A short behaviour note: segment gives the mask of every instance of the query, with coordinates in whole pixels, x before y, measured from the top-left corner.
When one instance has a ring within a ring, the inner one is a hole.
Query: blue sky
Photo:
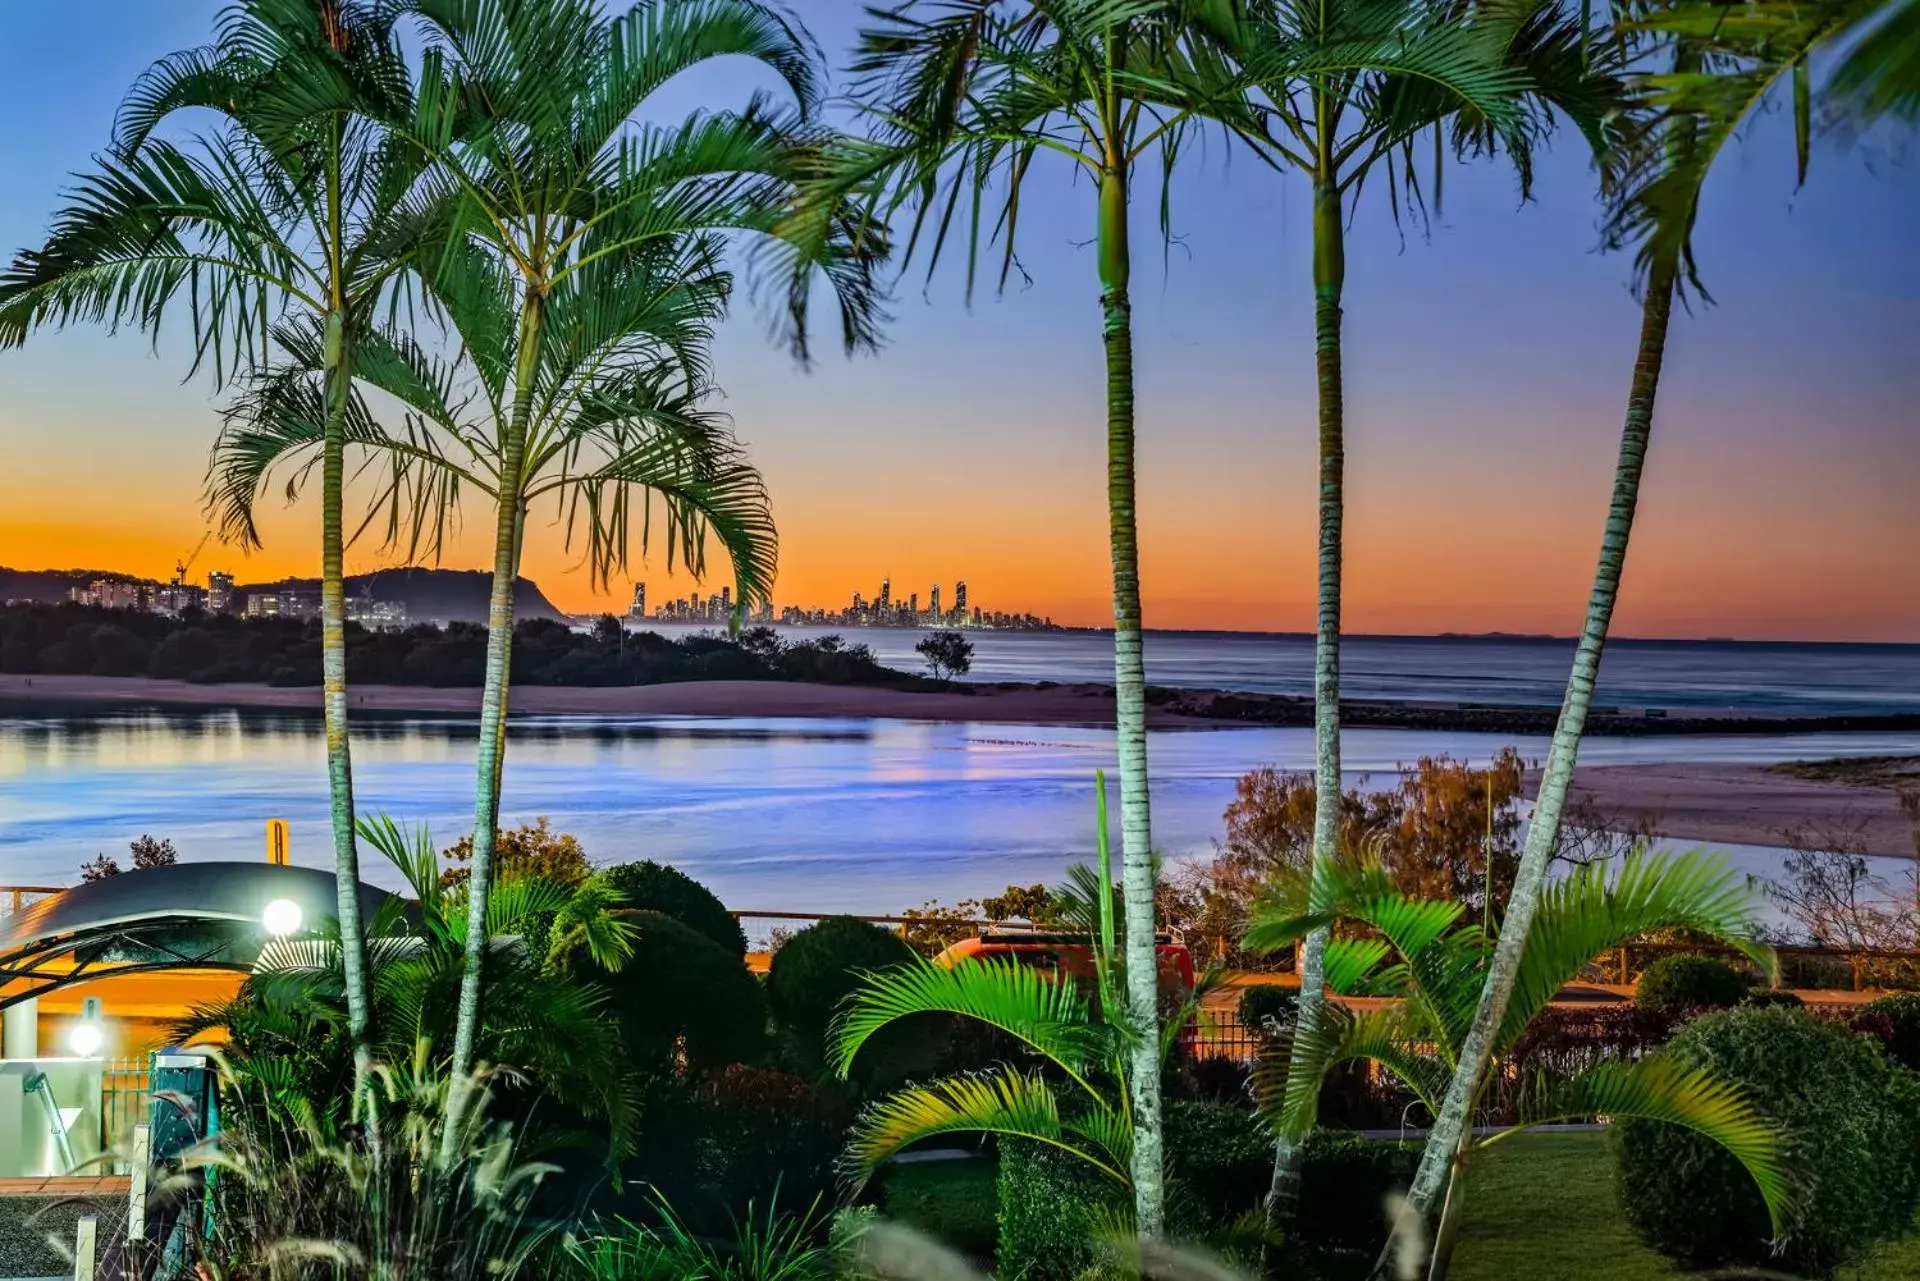
[[[1620,628],[1626,633],[1920,640],[1920,373],[1913,356],[1920,333],[1920,176],[1908,137],[1821,138],[1806,189],[1794,191],[1789,129],[1777,114],[1759,120],[1714,176],[1696,242],[1715,305],[1677,319]],[[1490,164],[1455,172],[1430,233],[1399,229],[1371,198],[1352,230],[1347,301],[1349,480],[1348,626],[1360,631],[1572,631],[1578,624],[1604,507],[1638,321],[1625,258],[1598,254],[1591,176],[1570,135],[1541,164],[1533,202],[1521,204],[1510,173]],[[797,372],[747,307],[723,334],[716,358],[729,409],[772,485],[783,534],[782,601],[825,602],[876,586],[968,580],[975,601],[1098,623],[1107,607],[1101,369],[1089,191],[1059,167],[1033,186],[1020,248],[1033,282],[965,304],[957,270],[901,281],[885,353]],[[1162,253],[1150,206],[1139,213],[1135,278],[1144,580],[1149,625],[1302,629],[1311,625],[1314,409],[1306,189],[1212,143],[1175,183],[1175,242]],[[84,331],[44,335],[0,363],[0,564],[89,563],[161,572],[200,536],[199,481],[215,424],[211,386],[182,384],[179,342]],[[103,142],[122,90],[153,57],[207,39],[217,0],[69,0],[0,10],[0,243],[7,251],[41,236],[63,186]],[[275,516],[264,553],[208,552],[246,577],[310,570],[318,554],[311,507]],[[732,102],[766,79],[747,66],[713,65],[670,87],[659,110]],[[563,605],[593,607],[588,581],[551,531],[534,531],[528,568]],[[860,10],[844,0],[809,0],[798,8],[832,59],[844,59]],[[653,566],[653,598],[687,589]],[[455,561],[484,563],[476,538]],[[358,568],[391,561],[363,547]]]

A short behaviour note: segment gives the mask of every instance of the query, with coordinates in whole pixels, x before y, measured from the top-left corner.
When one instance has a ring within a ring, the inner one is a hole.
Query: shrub
[[[1297,1017],[1298,995],[1296,990],[1273,985],[1249,986],[1242,994],[1237,1007],[1237,1021],[1252,1037],[1263,1038],[1272,1036],[1277,1028],[1290,1027]]]
[[[825,1062],[825,1036],[843,1000],[853,991],[863,972],[881,970],[914,960],[914,953],[900,937],[875,925],[849,917],[829,917],[795,934],[774,954],[767,980],[767,995],[778,1023],[789,1038],[798,1063],[809,1072],[819,1071]],[[890,1028],[862,1053],[862,1059],[885,1057],[888,1041],[897,1041]],[[896,1026],[902,1033],[913,1029],[908,1021]]]
[[[1892,1033],[1886,1039],[1887,1051],[1894,1059],[1910,1069],[1920,1071],[1920,994],[1904,993],[1877,999],[1867,1004],[1863,1012],[1884,1016],[1890,1025]]]
[[[995,1164],[989,1159],[981,1158],[918,1162],[885,1166],[879,1177],[882,1205],[887,1219],[922,1232],[983,1263],[991,1262],[997,1238],[997,1196]]]
[[[1196,1220],[1188,1225],[1188,1235],[1199,1237],[1261,1207],[1270,1186],[1274,1144],[1271,1132],[1247,1107],[1204,1103],[1176,1103],[1167,1108],[1166,1155],[1177,1204]],[[1377,1247],[1386,1230],[1385,1204],[1388,1196],[1409,1186],[1420,1155],[1420,1146],[1368,1140],[1350,1132],[1319,1130],[1309,1137],[1303,1149],[1299,1230],[1304,1243],[1322,1250],[1369,1250]]]
[[[687,925],[735,955],[745,957],[746,937],[737,919],[708,888],[673,867],[647,860],[609,867],[604,874],[610,884],[622,895],[628,908],[661,913]]]
[[[1071,1281],[1098,1262],[1098,1241],[1108,1227],[1119,1221],[1130,1210],[1130,1196],[1122,1185],[1078,1158],[1037,1142],[1004,1140],[999,1152],[996,1276],[1023,1281]]]
[[[1747,985],[1741,975],[1725,962],[1709,957],[1690,954],[1670,954],[1654,959],[1641,974],[1635,995],[1635,1003],[1641,1008],[1672,1016],[1703,1009],[1725,1009],[1739,1004],[1746,995]]]
[[[682,1057],[692,1067],[722,1066],[754,1059],[766,1049],[768,1019],[759,985],[740,957],[685,924],[659,912],[643,911],[634,914],[637,935],[633,957],[616,973],[600,976],[634,1066],[663,1070]]]
[[[627,1212],[650,1215],[656,1195],[668,1202],[690,1227],[704,1233],[724,1232],[752,1207],[763,1212],[776,1203],[791,1208],[833,1201],[837,1161],[853,1111],[841,1094],[777,1070],[739,1065],[692,1077],[672,1072],[650,1078],[645,1094],[636,1153],[623,1165],[629,1189],[622,1204]]]
[[[1618,1127],[1619,1189],[1629,1220],[1648,1244],[1693,1267],[1748,1263],[1819,1276],[1910,1225],[1920,1192],[1916,1145],[1920,1140],[1920,1078],[1888,1060],[1876,1043],[1804,1011],[1778,1008],[1746,1008],[1707,1014],[1676,1033],[1668,1052],[1741,1087],[1755,1107],[1784,1131],[1784,1156],[1801,1192],[1790,1209],[1779,1256],[1770,1252],[1765,1207],[1749,1176],[1719,1146],[1682,1128],[1646,1121],[1625,1121]]]

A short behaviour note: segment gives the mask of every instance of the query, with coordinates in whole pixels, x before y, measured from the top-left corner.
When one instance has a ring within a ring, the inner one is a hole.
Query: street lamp
[[[75,1024],[70,1034],[69,1040],[70,1046],[76,1056],[82,1058],[90,1058],[96,1056],[104,1041],[104,1034],[99,1022],[89,1019]]]
[[[300,906],[290,899],[280,898],[268,903],[263,911],[262,923],[267,933],[277,938],[283,938],[298,931],[302,922],[302,912]]]

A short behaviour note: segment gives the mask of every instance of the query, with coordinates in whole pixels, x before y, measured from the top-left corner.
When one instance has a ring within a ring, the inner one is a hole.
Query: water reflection
[[[1057,877],[1065,863],[1090,855],[1095,769],[1113,769],[1112,733],[1086,728],[837,720],[528,718],[511,721],[503,819],[511,824],[544,815],[581,838],[596,860],[653,857],[679,863],[742,908],[882,911]],[[0,880],[61,882],[95,852],[119,852],[141,832],[171,839],[187,858],[259,858],[268,817],[290,820],[297,863],[329,862],[321,727],[314,716],[222,710],[65,716],[37,712],[0,721]],[[430,824],[447,845],[470,823],[476,727],[472,717],[391,715],[355,717],[355,787],[362,810]],[[1169,857],[1208,849],[1237,776],[1262,763],[1302,769],[1312,758],[1310,730],[1260,728],[1154,733],[1151,742],[1155,844]],[[1592,740],[1582,755],[1591,764],[1659,760],[1760,761],[1826,755],[1920,752],[1920,735]],[[1545,740],[1404,730],[1352,730],[1344,738],[1352,782],[1431,753],[1484,760],[1511,743],[1532,759],[1545,754]],[[395,885],[398,878],[375,867],[370,878]],[[1741,853],[1742,862],[1769,861],[1765,851]]]

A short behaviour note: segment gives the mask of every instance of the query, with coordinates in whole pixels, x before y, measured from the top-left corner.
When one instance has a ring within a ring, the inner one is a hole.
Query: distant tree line
[[[252,619],[190,611],[178,617],[70,604],[0,605],[0,673],[172,678],[202,684],[254,682],[293,687],[321,683],[319,622],[272,618]],[[715,633],[675,639],[650,632],[626,632],[612,616],[603,616],[589,633],[549,620],[527,620],[516,626],[511,678],[517,685],[624,686],[699,680],[779,680],[915,688],[933,685],[923,677],[882,666],[865,644],[846,644],[837,634],[788,643],[769,628],[749,628],[734,638]],[[469,688],[483,683],[487,630],[478,624],[454,623],[376,632],[348,624],[348,676],[355,683]]]

